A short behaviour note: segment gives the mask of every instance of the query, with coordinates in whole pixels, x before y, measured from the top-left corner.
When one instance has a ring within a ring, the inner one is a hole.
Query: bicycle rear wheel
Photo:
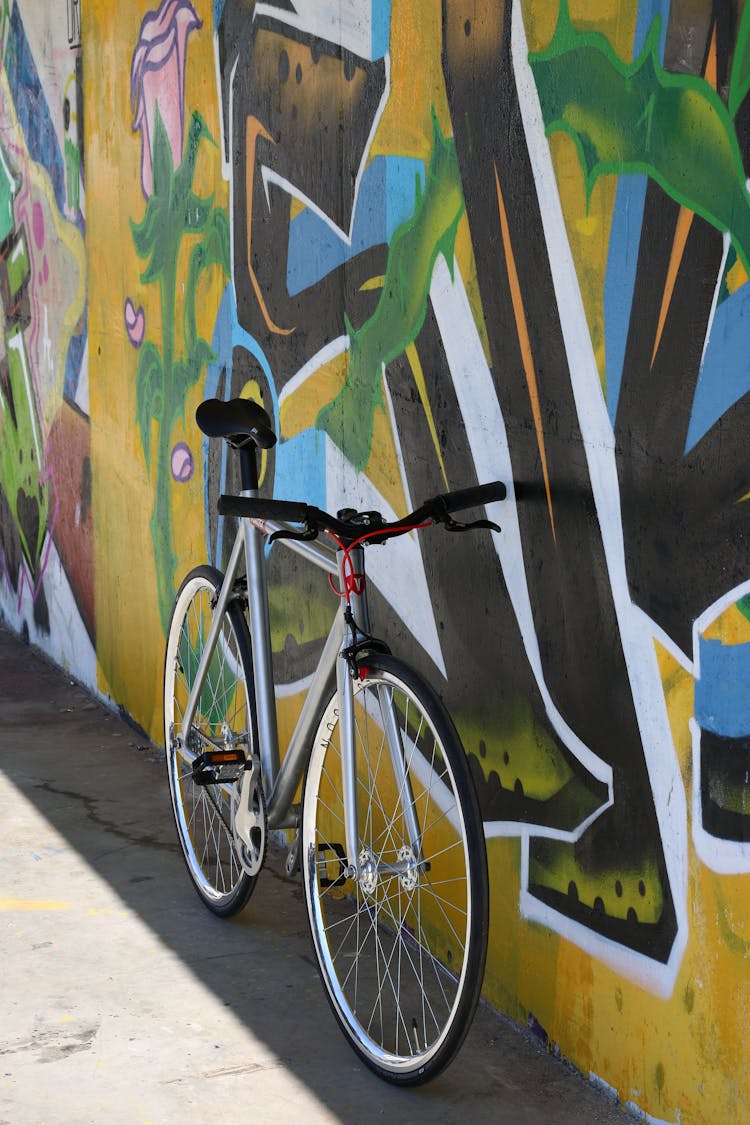
[[[355,1052],[380,1076],[399,1085],[419,1084],[436,1075],[454,1056],[464,1038],[479,999],[485,963],[488,922],[487,868],[483,829],[466,757],[450,718],[436,695],[414,672],[389,656],[369,657],[366,677],[354,683],[360,877],[346,870],[341,745],[337,696],[334,692],[317,731],[305,783],[302,826],[302,865],[311,934],[333,1012]]]
[[[234,783],[210,785],[197,784],[193,777],[192,759],[175,740],[173,732],[181,730],[183,715],[194,683],[212,619],[215,594],[223,579],[221,572],[211,566],[200,566],[189,573],[178,592],[168,635],[164,679],[165,737],[167,767],[177,833],[190,877],[204,904],[217,915],[228,916],[244,908],[257,880],[245,871],[237,854],[232,827],[232,808],[236,787]],[[228,738],[249,754],[256,726],[250,641],[245,619],[238,605],[229,603],[192,724],[193,753],[201,752],[203,735],[221,744]]]

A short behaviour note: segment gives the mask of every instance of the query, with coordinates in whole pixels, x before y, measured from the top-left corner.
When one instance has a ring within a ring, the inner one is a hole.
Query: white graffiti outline
[[[566,228],[536,87],[531,68],[520,0],[513,0],[511,49],[522,120],[539,203],[546,243],[556,249],[549,259],[573,389],[625,659],[651,786],[678,929],[667,963],[663,965],[599,935],[545,905],[522,889],[521,910],[526,917],[542,922],[617,969],[665,997],[671,994],[687,941],[687,804],[674,746],[654,646],[655,626],[632,602],[627,583],[618,480],[614,455],[614,435],[607,413]]]

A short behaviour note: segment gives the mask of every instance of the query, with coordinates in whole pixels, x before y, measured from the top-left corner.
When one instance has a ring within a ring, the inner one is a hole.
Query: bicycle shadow
[[[115,894],[190,971],[282,1065],[340,1120],[371,1120],[393,1114],[412,1123],[456,1120],[467,1115],[479,1122],[579,1121],[581,1097],[598,1113],[585,1119],[614,1120],[618,1110],[488,1008],[481,1008],[457,1061],[427,1087],[398,1091],[372,1075],[347,1046],[328,1007],[310,944],[301,882],[285,878],[281,851],[273,854],[244,913],[231,920],[217,919],[200,903],[188,879],[174,832],[167,781],[160,751],[140,740],[134,729],[90,697],[84,689],[0,626],[0,770]],[[95,961],[83,958],[80,969],[82,987],[96,991]],[[140,962],[132,966],[134,974],[159,971]],[[248,1097],[252,1097],[252,1072],[258,1065],[248,1060]],[[570,1118],[559,1115],[566,1100],[570,1108]]]

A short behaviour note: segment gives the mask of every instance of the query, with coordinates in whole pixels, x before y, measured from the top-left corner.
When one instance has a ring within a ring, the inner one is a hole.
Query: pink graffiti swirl
[[[141,180],[144,196],[148,199],[153,190],[153,151],[157,105],[168,136],[174,169],[181,163],[184,135],[184,97],[187,39],[191,30],[202,27],[202,23],[189,0],[163,0],[157,10],[149,13],[143,19],[131,66],[131,103],[134,115],[133,132],[140,130],[142,143]]]
[[[131,343],[136,349],[140,348],[143,341],[145,329],[145,316],[143,308],[140,307],[136,310],[130,297],[128,297],[125,303],[124,312],[124,319],[127,333]]]

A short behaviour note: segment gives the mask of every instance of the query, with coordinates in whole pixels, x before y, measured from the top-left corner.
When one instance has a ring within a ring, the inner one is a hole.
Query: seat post
[[[273,676],[271,637],[263,532],[249,519],[242,519],[246,561],[248,608],[253,665],[253,673],[259,746],[254,749],[260,758],[264,785],[268,793],[272,791],[279,769],[278,733]],[[259,489],[257,447],[251,438],[238,448],[243,496],[257,497]]]
[[[257,452],[255,444],[252,440],[248,440],[244,445],[240,446],[238,450],[240,459],[241,483],[243,491],[256,494],[259,486],[257,460]]]

